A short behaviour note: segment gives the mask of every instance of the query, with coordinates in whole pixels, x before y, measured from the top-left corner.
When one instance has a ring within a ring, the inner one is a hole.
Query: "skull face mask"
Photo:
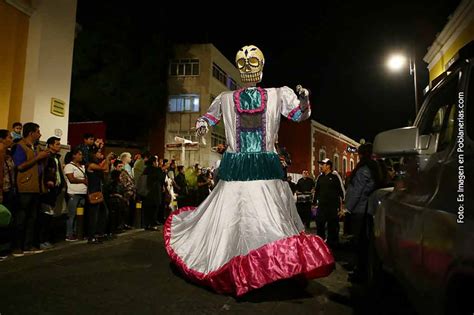
[[[251,45],[242,47],[237,53],[236,58],[236,63],[238,68],[240,72],[242,82],[247,83],[257,83],[261,81],[263,76],[264,56],[260,49],[253,45]]]

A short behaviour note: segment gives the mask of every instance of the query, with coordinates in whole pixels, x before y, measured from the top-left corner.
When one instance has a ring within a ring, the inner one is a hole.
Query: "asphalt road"
[[[64,242],[57,244],[55,248],[41,254],[9,259],[0,262],[0,315],[19,314],[221,314],[326,314],[330,315],[361,314],[406,314],[407,312],[399,298],[400,292],[396,290],[388,295],[388,299],[384,301],[374,301],[366,296],[362,287],[354,286],[347,281],[347,271],[338,263],[335,271],[328,278],[312,280],[305,289],[293,281],[282,281],[251,292],[242,298],[237,298],[217,294],[207,289],[188,282],[174,272],[164,248],[162,233],[137,230],[120,235],[117,239],[97,245],[90,245],[83,242],[68,243]],[[340,264],[346,259],[347,253],[343,250],[335,253]]]

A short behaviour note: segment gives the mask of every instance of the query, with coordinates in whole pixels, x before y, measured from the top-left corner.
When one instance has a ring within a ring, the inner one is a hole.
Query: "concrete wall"
[[[448,68],[450,60],[454,57],[459,50],[461,48],[474,39],[474,1],[470,0],[463,0],[458,6],[441,32],[437,36],[424,57],[424,61],[428,63],[429,75],[430,82],[434,80]]]
[[[63,139],[67,139],[70,92],[73,50],[75,30],[76,4],[78,0],[49,0],[47,1],[33,1],[34,12],[30,18],[27,48],[25,76],[23,94],[21,117],[22,122],[32,121],[39,124],[44,139],[54,135],[59,136]],[[64,117],[55,116],[50,111],[52,98],[60,99],[66,103]]]
[[[29,15],[3,0],[0,0],[0,21],[1,25],[0,30],[0,123],[0,129],[10,129],[13,122],[20,121],[22,104],[24,77],[28,36],[29,20]]]

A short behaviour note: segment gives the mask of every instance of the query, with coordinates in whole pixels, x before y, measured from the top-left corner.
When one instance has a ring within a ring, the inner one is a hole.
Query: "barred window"
[[[220,144],[224,144],[226,143],[226,139],[225,136],[214,132],[212,132],[211,137],[211,147],[215,147]]]
[[[195,76],[199,75],[200,71],[199,66],[199,59],[174,59],[176,60],[171,60],[169,68],[169,75],[172,76]]]
[[[199,101],[199,95],[191,94],[182,94],[180,95],[173,95],[169,97],[169,101],[168,112],[200,112]]]
[[[233,91],[233,90],[237,90],[238,88],[238,86],[236,82],[232,78],[228,77],[227,86],[229,89]]]
[[[227,86],[227,75],[219,66],[214,63],[213,64],[213,76],[223,84]]]
[[[324,149],[320,149],[319,152],[319,161],[321,161],[326,158],[326,153]]]
[[[223,70],[217,64],[213,63],[213,69],[212,73],[214,78],[218,80],[229,89],[232,90],[237,90],[239,87],[234,79],[231,77]]]
[[[338,154],[334,154],[334,160],[333,164],[334,162],[333,167],[334,165],[333,169],[337,171],[341,170],[340,169],[339,160],[339,156]]]

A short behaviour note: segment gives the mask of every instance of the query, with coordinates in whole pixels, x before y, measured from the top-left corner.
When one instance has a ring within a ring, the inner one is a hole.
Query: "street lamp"
[[[387,67],[392,71],[396,72],[401,71],[404,67],[405,69],[407,58],[402,54],[393,54],[388,58],[387,63]],[[417,115],[419,106],[418,105],[417,79],[416,78],[416,66],[415,59],[411,57],[409,59],[409,67],[410,75],[413,76],[414,87],[415,101],[415,116]]]

